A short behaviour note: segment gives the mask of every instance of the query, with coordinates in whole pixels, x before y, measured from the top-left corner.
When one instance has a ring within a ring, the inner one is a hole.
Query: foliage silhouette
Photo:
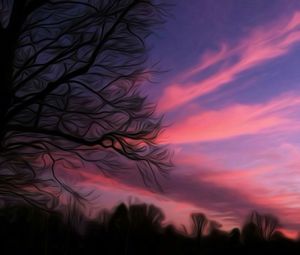
[[[135,204],[129,205],[121,204],[111,211],[103,211],[93,219],[82,218],[85,228],[80,230],[69,223],[69,218],[61,213],[55,212],[51,213],[39,210],[35,207],[17,206],[2,208],[0,212],[0,240],[1,254],[127,254],[198,254],[299,254],[300,248],[300,240],[291,240],[278,231],[273,233],[272,238],[268,239],[254,232],[244,232],[245,225],[242,232],[236,228],[228,232],[223,231],[218,228],[213,228],[201,237],[201,243],[195,237],[193,232],[189,235],[178,230],[172,225],[165,225],[162,220],[164,215],[161,210],[153,205],[141,204]],[[256,243],[248,243],[246,238],[250,238],[251,233],[255,236]]]
[[[40,0],[1,0],[0,19],[1,56],[0,63],[0,103],[0,195],[2,201],[9,202],[22,200],[43,208],[52,208],[56,206],[61,195],[70,195],[78,200],[86,196],[74,188],[74,169],[96,168],[100,173],[110,176],[120,173],[125,170],[136,171],[147,186],[161,188],[158,179],[160,175],[166,175],[170,166],[168,149],[155,143],[162,126],[161,119],[154,114],[154,108],[139,92],[139,85],[150,78],[152,74],[147,64],[147,48],[144,41],[150,34],[153,26],[162,22],[165,14],[160,6],[151,0],[90,0],[86,1]]]

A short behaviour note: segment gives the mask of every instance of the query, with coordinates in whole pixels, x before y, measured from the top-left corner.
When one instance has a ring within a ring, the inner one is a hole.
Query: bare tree
[[[129,206],[128,213],[129,219],[131,224],[136,228],[141,228],[148,229],[146,228],[158,229],[161,227],[162,221],[163,221],[165,217],[163,213],[160,209],[153,205],[141,204],[134,204]]]
[[[254,211],[251,214],[248,221],[248,225],[251,224],[255,227],[254,229],[256,234],[261,240],[265,240],[269,241],[272,237],[276,231],[279,226],[279,222],[278,219],[273,216],[268,214],[262,215]]]
[[[251,215],[251,220],[258,228],[260,236],[265,240],[270,240],[275,232],[279,226],[279,222],[278,219],[273,216],[268,214],[262,215],[258,214],[257,212],[253,212]]]
[[[150,34],[152,26],[161,22],[164,14],[158,4],[151,0],[78,0],[74,1],[54,0],[0,0],[0,36],[1,40],[0,77],[1,81],[0,96],[1,105],[0,120],[0,196],[3,201],[22,200],[43,207],[55,206],[61,194],[69,194],[80,199],[83,195],[74,188],[67,176],[76,169],[97,168],[100,173],[110,176],[124,170],[137,170],[146,186],[155,185],[160,188],[158,174],[166,175],[170,166],[168,149],[155,143],[161,128],[161,118],[154,115],[154,106],[148,103],[138,90],[139,85],[152,74],[146,64],[147,58],[145,40]]]
[[[193,213],[191,216],[193,225],[192,226],[192,231],[194,236],[198,239],[202,238],[204,234],[208,231],[210,221],[209,223],[209,221],[204,214],[200,213]]]

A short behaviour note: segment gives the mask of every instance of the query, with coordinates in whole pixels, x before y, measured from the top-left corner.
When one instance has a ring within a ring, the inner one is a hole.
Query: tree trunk
[[[12,59],[13,57],[10,37],[8,31],[6,30],[1,29],[0,34],[1,41],[0,54],[0,109],[0,121],[1,129],[4,124],[4,117],[6,113],[10,103],[11,99],[10,91],[11,85],[12,63]]]
[[[23,12],[26,1],[15,0],[13,5],[9,23],[6,28],[0,27],[0,142],[1,144],[4,135],[6,122],[5,117],[10,106],[11,105],[13,96],[11,91],[12,87],[12,83],[13,63],[14,53],[17,42],[18,37],[22,24],[24,20],[24,16]]]

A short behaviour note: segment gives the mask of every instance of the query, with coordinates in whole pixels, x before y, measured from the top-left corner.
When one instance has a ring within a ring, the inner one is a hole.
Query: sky
[[[300,36],[300,2],[296,0],[285,1],[281,0],[266,1],[260,0],[223,0],[190,0],[180,1],[172,0],[166,23],[160,27],[150,39],[150,62],[159,60],[159,68],[164,71],[155,78],[156,83],[144,87],[145,92],[153,102],[157,102],[157,114],[162,115],[167,126],[158,141],[163,144],[168,144],[174,153],[174,167],[167,179],[162,180],[163,192],[152,192],[141,183],[129,181],[130,178],[111,179],[92,172],[83,174],[89,186],[99,191],[101,206],[110,207],[121,201],[137,201],[155,204],[164,210],[168,222],[172,222],[178,226],[189,225],[189,214],[196,211],[205,213],[209,218],[220,222],[225,230],[242,224],[246,216],[253,210],[263,213],[270,213],[280,218],[285,233],[295,235],[300,228]]]

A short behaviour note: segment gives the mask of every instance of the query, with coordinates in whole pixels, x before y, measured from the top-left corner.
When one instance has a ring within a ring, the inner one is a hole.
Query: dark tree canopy
[[[246,239],[254,239],[249,241],[253,241],[262,240],[270,241],[274,236],[280,225],[278,219],[272,215],[266,214],[259,214],[257,211],[252,212],[243,228],[243,234]],[[250,236],[250,238],[247,237]]]
[[[168,149],[155,143],[161,128],[161,119],[154,114],[154,108],[138,90],[139,85],[151,76],[151,70],[146,66],[147,54],[145,40],[150,34],[153,26],[161,22],[164,14],[158,4],[151,0],[80,0],[74,1],[52,0],[0,0],[0,37],[1,42],[0,77],[1,81],[0,96],[1,105],[0,120],[0,196],[3,201],[22,200],[43,207],[53,207],[61,194],[69,194],[79,198],[83,195],[74,188],[66,176],[76,169],[97,168],[100,173],[110,176],[124,170],[137,171],[145,184],[159,186],[158,175],[166,174],[170,166]]]

